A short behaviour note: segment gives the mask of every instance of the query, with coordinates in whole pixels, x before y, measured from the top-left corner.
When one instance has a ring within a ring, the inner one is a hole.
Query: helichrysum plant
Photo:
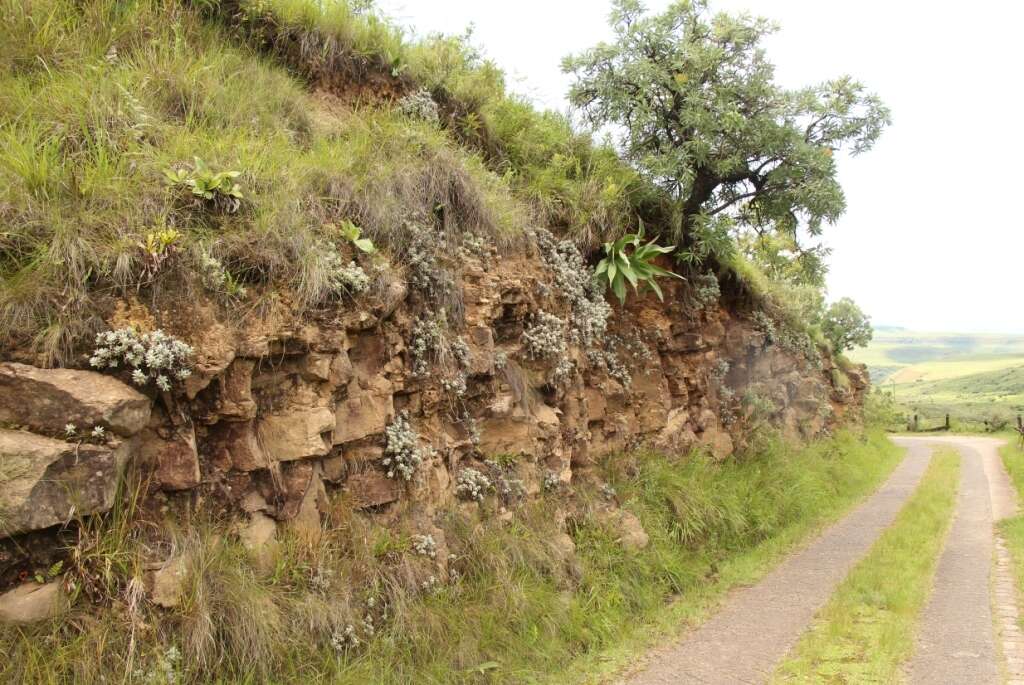
[[[89,362],[96,369],[113,369],[122,368],[131,369],[131,379],[137,385],[143,386],[152,381],[161,391],[170,391],[173,380],[184,380],[191,375],[191,362],[194,352],[191,346],[159,330],[141,335],[133,327],[98,333],[95,342],[95,348]]]

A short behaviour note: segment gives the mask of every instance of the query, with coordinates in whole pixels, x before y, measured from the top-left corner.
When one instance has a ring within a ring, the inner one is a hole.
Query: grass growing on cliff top
[[[918,488],[894,521],[836,590],[826,607],[820,611],[812,629],[804,635],[789,657],[777,670],[772,683],[863,682],[884,683],[896,681],[901,664],[908,658],[913,647],[914,625],[932,586],[931,582],[952,518],[958,484],[960,458],[953,449],[937,450]]]
[[[638,515],[651,539],[645,550],[628,551],[596,513],[601,495],[582,489],[575,493],[568,522],[576,553],[570,554],[554,519],[565,495],[551,495],[516,510],[511,521],[454,510],[442,518],[458,575],[456,580],[423,589],[425,566],[409,552],[408,537],[378,528],[361,516],[343,515],[327,528],[325,540],[313,548],[286,539],[276,565],[262,571],[223,525],[195,525],[177,536],[179,548],[190,553],[188,590],[179,608],[162,611],[141,600],[137,584],[121,578],[122,589],[109,606],[92,606],[81,600],[71,614],[53,625],[0,630],[0,680],[7,682],[195,682],[468,683],[583,682],[621,663],[641,645],[705,614],[729,587],[754,580],[789,546],[875,488],[896,463],[901,452],[879,433],[841,434],[797,451],[775,442],[736,460],[718,464],[696,456],[628,455],[606,461],[602,469],[624,506]],[[350,623],[365,637],[360,646],[346,646],[343,635]],[[369,639],[359,626],[368,615],[376,624],[376,635]],[[118,554],[140,553],[122,527],[123,548]]]
[[[168,291],[192,300],[187,286],[198,287],[203,252],[219,259],[234,280],[245,285],[251,300],[235,310],[253,309],[277,291],[288,292],[302,311],[319,303],[303,284],[323,282],[323,247],[344,248],[332,227],[350,219],[396,259],[408,242],[407,221],[456,235],[468,233],[499,246],[521,235],[523,227],[541,223],[567,230],[589,245],[627,227],[640,186],[637,173],[556,114],[542,114],[505,92],[501,74],[457,38],[404,42],[396,28],[343,2],[321,3],[304,0],[239,2],[0,0],[0,317],[0,347],[32,346],[43,364],[68,363],[77,346],[102,327],[112,298],[141,292],[143,299]],[[164,169],[188,166],[198,156],[214,171],[238,171],[243,201],[235,214],[206,207],[165,184]],[[401,114],[395,99],[425,86],[447,105],[440,125]],[[171,227],[181,235],[157,274],[146,272],[145,237]],[[401,74],[396,91],[375,92],[370,76],[384,66]],[[468,144],[485,136],[492,144]]]

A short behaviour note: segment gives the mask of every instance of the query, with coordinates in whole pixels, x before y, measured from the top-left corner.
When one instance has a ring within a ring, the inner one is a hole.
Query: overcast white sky
[[[892,110],[894,123],[874,150],[860,157],[840,161],[841,180],[847,194],[848,214],[827,230],[825,242],[832,247],[829,298],[853,296],[878,324],[900,325],[921,330],[977,332],[1024,332],[1024,316],[1017,316],[1024,243],[1020,227],[1016,167],[1024,157],[1021,109],[1021,27],[1024,23],[1024,3],[1013,0],[976,0],[971,3],[877,0],[712,0],[712,8],[755,13],[776,20],[782,27],[767,45],[781,83],[794,87],[849,73],[880,94]],[[606,19],[610,5],[604,0],[521,0],[501,3],[476,0],[378,0],[378,7],[403,25],[425,32],[458,33],[473,23],[476,43],[510,75],[512,89],[531,97],[538,106],[564,110],[568,79],[560,71],[560,58],[609,37]],[[647,0],[650,9],[665,8],[667,0]]]

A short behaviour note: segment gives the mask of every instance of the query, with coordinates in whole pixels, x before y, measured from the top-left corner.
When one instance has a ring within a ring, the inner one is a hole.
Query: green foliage
[[[705,0],[674,2],[662,14],[646,14],[639,0],[616,0],[611,18],[614,39],[563,60],[563,70],[574,77],[569,99],[595,126],[616,125],[624,130],[621,146],[627,158],[670,194],[681,212],[684,248],[689,230],[702,220],[794,236],[802,229],[815,236],[844,211],[845,201],[836,176],[834,153],[845,148],[856,154],[870,150],[889,121],[889,111],[859,83],[847,76],[793,91],[779,86],[761,43],[775,28],[769,21],[747,15],[712,14]]]
[[[831,345],[833,350],[838,353],[867,345],[871,340],[873,333],[869,319],[851,298],[843,298],[831,304],[825,312],[822,323],[822,332]]]
[[[361,229],[350,221],[346,221],[339,226],[339,231],[344,239],[348,241],[355,247],[364,253],[371,254],[375,253],[376,249],[371,239],[361,237],[362,233]]]
[[[194,196],[215,203],[223,204],[229,212],[237,211],[243,196],[240,185],[234,181],[240,176],[241,172],[233,170],[214,172],[198,157],[194,157],[194,162],[191,170],[183,168],[170,168],[163,171],[170,186],[183,186],[188,188]]]
[[[168,259],[177,251],[182,236],[177,230],[165,228],[147,233],[144,240],[138,244],[143,254],[144,266],[143,276],[150,279],[157,274]]]
[[[676,246],[658,246],[655,239],[643,244],[644,230],[642,221],[638,232],[625,235],[613,242],[605,243],[605,256],[597,265],[595,275],[606,283],[622,304],[625,300],[627,280],[636,292],[640,285],[650,287],[657,295],[659,300],[663,300],[663,294],[655,279],[659,277],[682,277],[654,264],[654,259],[661,255],[670,254]]]
[[[898,461],[899,451],[880,434],[841,434],[834,439],[796,450],[771,441],[743,459],[720,463],[698,456],[620,455],[603,463],[601,476],[621,503],[639,517],[651,540],[644,550],[624,550],[617,531],[595,514],[601,493],[578,490],[579,508],[569,528],[576,552],[568,556],[555,512],[562,498],[542,498],[509,510],[509,517],[471,515],[459,509],[439,512],[452,576],[422,589],[438,562],[411,549],[415,531],[392,532],[337,503],[319,544],[309,545],[282,531],[269,570],[219,523],[194,518],[186,531],[167,520],[160,526],[115,514],[91,517],[66,569],[83,596],[60,623],[0,628],[0,682],[114,682],[135,671],[155,668],[177,647],[176,672],[182,682],[314,682],[402,684],[413,682],[476,684],[483,669],[488,683],[578,682],[608,665],[608,649],[637,646],[707,612],[730,588],[753,582],[794,544],[871,491]],[[185,593],[178,608],[161,609],[139,600],[138,580],[152,556],[154,534],[186,559]],[[350,625],[362,644],[333,647]]]

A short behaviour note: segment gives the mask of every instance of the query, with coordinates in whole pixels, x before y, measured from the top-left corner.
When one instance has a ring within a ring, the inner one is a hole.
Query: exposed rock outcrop
[[[405,288],[385,290],[387,306],[372,303],[315,323],[293,320],[286,309],[270,312],[259,327],[236,331],[206,313],[175,334],[191,342],[197,355],[193,377],[154,402],[112,376],[87,371],[38,369],[19,364],[0,364],[0,469],[4,534],[21,534],[108,509],[129,454],[163,498],[210,492],[208,501],[239,516],[241,538],[260,556],[282,528],[314,541],[333,502],[392,521],[407,515],[425,521],[454,500],[457,476],[468,467],[491,476],[495,490],[528,497],[555,483],[560,488],[587,473],[601,456],[645,445],[676,454],[700,447],[721,460],[744,446],[753,432],[770,424],[793,438],[813,438],[857,410],[868,383],[862,369],[837,367],[827,350],[790,349],[770,340],[736,302],[724,301],[695,307],[683,284],[666,284],[666,302],[639,296],[609,317],[601,339],[585,343],[587,319],[551,283],[552,277],[527,255],[490,263],[468,256],[462,264],[457,329],[429,330],[437,312]],[[555,356],[528,348],[523,337],[543,309],[570,330]],[[385,464],[386,431],[401,414],[410,421],[406,449],[417,452],[408,478]],[[627,548],[644,548],[647,538],[636,516],[612,507],[607,517]],[[57,439],[71,421],[84,430],[99,425],[115,438],[98,445]]]
[[[72,520],[77,516],[106,511],[112,506],[119,478],[128,457],[129,443],[108,446],[66,442],[23,431],[0,429],[0,534],[11,535],[42,529]]]

